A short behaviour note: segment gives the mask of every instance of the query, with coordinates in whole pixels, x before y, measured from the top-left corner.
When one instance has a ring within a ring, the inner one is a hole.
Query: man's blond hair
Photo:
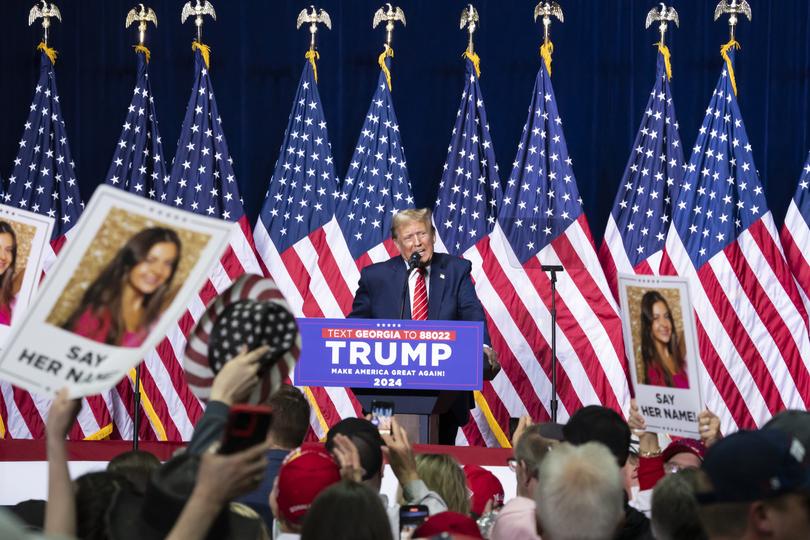
[[[393,238],[397,238],[397,230],[407,222],[421,222],[425,224],[426,228],[432,229],[432,211],[428,208],[423,208],[419,209],[413,208],[407,208],[394,214],[391,227],[391,233]]]

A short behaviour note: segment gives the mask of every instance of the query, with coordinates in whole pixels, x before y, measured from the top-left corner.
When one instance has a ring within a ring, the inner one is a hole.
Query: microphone
[[[412,272],[421,265],[421,254],[418,252],[414,252],[410,257],[408,261],[408,267],[405,280],[403,286],[401,298],[400,320],[405,318],[405,310],[406,300],[409,290],[409,278]]]
[[[408,262],[408,272],[409,274],[415,269],[421,266],[421,254],[418,252],[414,252],[411,256]]]

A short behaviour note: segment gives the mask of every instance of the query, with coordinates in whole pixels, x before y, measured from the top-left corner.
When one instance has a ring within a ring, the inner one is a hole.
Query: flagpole
[[[125,28],[130,27],[134,22],[138,21],[139,43],[135,51],[142,51],[146,56],[148,63],[149,57],[149,52],[145,45],[145,40],[147,27],[147,23],[151,22],[157,27],[157,17],[152,9],[139,4],[139,9],[133,8],[128,13],[125,22]],[[141,371],[143,360],[135,368],[133,410],[132,412],[133,424],[132,447],[133,451],[137,451],[139,447],[140,415],[141,403]]]

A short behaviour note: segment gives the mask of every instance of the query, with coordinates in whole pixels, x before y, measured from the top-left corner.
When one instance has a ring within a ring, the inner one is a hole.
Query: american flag
[[[313,64],[306,62],[300,79],[282,144],[261,212],[254,231],[257,251],[263,263],[298,317],[342,317],[350,311],[353,293],[340,276],[338,253],[342,245],[344,257],[349,253],[335,218],[335,195],[338,191],[338,182]],[[359,410],[349,391],[343,388],[313,388],[305,389],[313,407],[313,429],[318,438],[324,436],[329,427],[344,417],[356,415]]]
[[[109,170],[105,179],[106,183],[127,191],[154,199],[163,186],[167,175],[163,150],[148,70],[150,53],[144,46],[136,46],[137,68],[136,84]],[[156,376],[150,372],[150,364],[154,366],[154,359],[141,365],[141,417],[149,421],[140,422],[139,435],[140,440],[166,440],[165,430],[160,428],[170,419],[158,417],[155,405],[171,413],[155,382]],[[112,436],[131,440],[133,433],[132,412],[134,408],[134,393],[135,369],[111,391],[108,400],[112,405],[111,413],[115,427]],[[159,376],[165,376],[164,369]]]
[[[156,199],[170,205],[204,215],[239,223],[239,229],[232,237],[225,253],[210,272],[207,283],[163,341],[143,361],[147,369],[142,370],[142,380],[146,394],[152,398],[151,405],[155,413],[149,415],[150,423],[158,439],[171,441],[188,440],[202,412],[200,403],[187,386],[181,361],[186,342],[186,336],[211,300],[230,285],[234,279],[245,272],[262,274],[254,251],[252,235],[244,211],[215,99],[206,59],[208,47],[195,42],[193,46],[195,53],[194,80],[169,179],[164,177],[164,185],[156,188]]]
[[[700,370],[703,394],[707,407],[720,415],[725,433],[736,428],[754,428],[784,408],[805,409],[810,402],[810,380],[806,363],[810,355],[804,308],[782,252],[778,234],[759,179],[733,85],[733,48],[712,96],[673,206],[672,226],[667,236],[662,273],[674,272],[689,279],[692,302],[695,310],[701,360]]]
[[[617,293],[617,273],[658,274],[666,238],[670,226],[672,201],[683,174],[684,161],[678,124],[667,72],[663,50],[658,56],[655,81],[625,170],[621,180],[605,233],[599,255],[612,290]]]
[[[107,173],[105,182],[113,186],[154,199],[158,190],[162,188],[166,174],[166,167],[155,107],[148,69],[149,63],[147,50],[142,48],[137,50],[137,78],[132,100],[129,106],[112,162]]]
[[[376,88],[350,163],[339,198],[336,212],[353,264],[348,268],[341,268],[345,280],[353,294],[357,286],[360,270],[369,264],[384,261],[399,253],[391,238],[390,231],[393,215],[397,212],[413,206],[413,198],[391,92],[384,73],[381,69]],[[386,66],[390,69],[390,58],[385,57]]]
[[[810,251],[810,192],[810,153],[809,153],[799,180],[796,191],[789,205],[785,218],[785,222],[780,235],[786,259],[798,286],[798,290],[806,308],[810,308],[810,263],[807,258]]]
[[[470,260],[473,265],[472,276],[479,296],[490,320],[489,324],[495,347],[503,364],[510,367],[509,372],[513,373],[514,356],[500,335],[495,333],[498,325],[491,319],[509,317],[508,312],[493,294],[492,284],[483,267],[496,261],[483,262],[483,256],[492,257],[492,252],[489,248],[489,236],[495,225],[502,194],[501,183],[477,72],[469,56],[466,61],[465,83],[443,170],[433,214],[437,234],[436,251],[444,251]],[[485,382],[482,392],[475,392],[476,407],[472,411],[472,420],[458,434],[457,443],[462,444],[495,446],[508,446],[508,432],[509,410],[522,410],[514,386],[507,375],[499,375],[493,383]]]
[[[2,196],[5,203],[52,217],[55,221],[51,243],[53,252],[46,260],[45,267],[46,271],[65,241],[68,233],[80,216],[83,205],[69,147],[57,89],[54,67],[56,52],[42,43],[40,47],[40,73],[11,175]],[[15,438],[45,438],[45,421],[51,400],[24,391],[0,381],[0,436]],[[110,404],[99,395],[84,400],[77,422],[70,433],[70,439],[99,438],[110,435],[112,427],[109,412]]]
[[[509,348],[514,358],[505,357],[504,370],[520,401],[506,404],[512,417],[525,410],[536,420],[548,418],[551,394],[550,321],[550,279],[540,268],[542,264],[560,264],[566,269],[557,276],[557,334],[559,421],[565,422],[569,415],[584,405],[600,404],[621,412],[630,405],[620,319],[617,306],[600,265],[577,187],[547,66],[543,63],[538,72],[526,122],[489,244],[494,256],[482,258],[491,264],[483,269],[492,282],[492,298],[503,305],[511,317],[492,320],[498,328],[493,334],[493,341],[504,340],[501,349]]]

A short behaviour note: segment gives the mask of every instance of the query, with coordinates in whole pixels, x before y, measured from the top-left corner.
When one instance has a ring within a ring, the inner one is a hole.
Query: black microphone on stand
[[[408,267],[401,297],[401,308],[400,319],[404,319],[404,313],[405,303],[408,292],[409,277],[415,269],[421,266],[421,252],[414,252],[408,260]]]

